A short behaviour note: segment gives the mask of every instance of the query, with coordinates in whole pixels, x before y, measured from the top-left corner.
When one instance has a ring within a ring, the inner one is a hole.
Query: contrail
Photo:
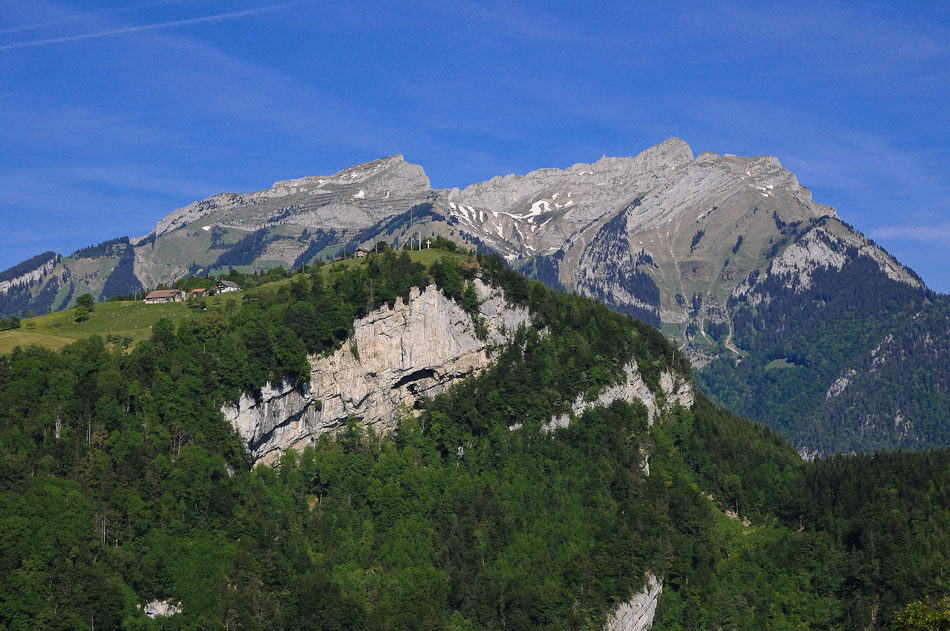
[[[29,30],[33,30],[55,25],[107,14],[121,13],[164,4],[169,4],[180,0],[155,0],[150,2],[145,2],[134,5],[101,10],[84,13],[79,13],[48,21],[0,29],[0,34],[5,34]]]
[[[164,28],[231,19],[284,8],[297,3],[286,3],[277,5],[200,17],[114,29],[103,31],[53,38],[34,40],[4,45],[0,45],[0,51],[7,50],[86,40],[143,31]]]

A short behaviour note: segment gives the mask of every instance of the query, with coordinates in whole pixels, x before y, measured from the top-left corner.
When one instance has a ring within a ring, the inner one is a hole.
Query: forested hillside
[[[773,275],[756,285],[756,302],[744,296],[730,298],[730,308],[735,310],[733,342],[743,355],[716,359],[697,375],[703,387],[732,411],[772,425],[794,444],[811,453],[912,449],[945,446],[950,435],[950,298],[887,278],[870,259],[856,255],[840,269],[816,268],[807,287],[787,288],[788,276]]]
[[[746,628],[887,628],[895,610],[916,599],[950,592],[950,453],[944,450],[803,462],[775,432],[734,416],[703,398],[650,426],[645,406],[620,402],[587,410],[566,428],[543,432],[541,424],[567,409],[578,390],[592,400],[604,387],[621,380],[624,365],[635,359],[650,390],[659,394],[660,371],[689,375],[688,362],[655,329],[588,300],[552,291],[511,272],[493,255],[466,264],[447,258],[427,267],[391,251],[330,274],[305,268],[275,291],[261,292],[233,305],[154,325],[151,337],[126,352],[93,336],[54,352],[33,346],[0,359],[0,626],[7,628],[251,629],[602,628],[610,612],[644,584],[649,571],[664,581],[655,629]],[[355,318],[433,281],[477,320],[471,282],[477,273],[532,311],[534,327],[519,329],[512,344],[495,349],[491,368],[425,404],[419,416],[407,415],[391,437],[374,436],[353,420],[344,430],[302,453],[288,452],[272,467],[249,468],[249,455],[219,407],[273,379],[307,378],[307,353],[324,353],[345,342]],[[177,615],[148,619],[140,606],[155,599],[182,605]]]

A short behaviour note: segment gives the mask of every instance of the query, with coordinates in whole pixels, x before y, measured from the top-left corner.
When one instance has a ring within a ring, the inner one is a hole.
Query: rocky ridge
[[[424,199],[431,190],[429,179],[419,165],[409,164],[398,154],[342,170],[331,176],[312,176],[275,182],[269,189],[246,194],[222,193],[176,210],[158,222],[154,231],[138,239],[136,244],[140,245],[150,237],[159,237],[200,220],[205,225],[254,230],[281,223],[290,217],[292,223],[310,228],[331,228],[364,227],[397,210],[405,210],[417,200]]]
[[[54,258],[41,264],[37,267],[12,278],[6,280],[0,281],[0,294],[7,293],[11,288],[22,285],[28,285],[39,280],[45,275],[52,271],[57,262],[57,258]]]
[[[521,324],[531,324],[527,309],[509,306],[501,292],[476,279],[475,286],[480,301],[479,314],[488,329],[483,340],[476,333],[471,316],[431,284],[425,291],[412,290],[407,303],[398,298],[393,308],[383,307],[355,322],[353,335],[340,349],[328,356],[310,356],[311,376],[309,384],[267,384],[256,398],[243,393],[239,401],[222,409],[225,417],[246,441],[256,462],[271,463],[287,448],[301,449],[322,435],[344,425],[348,417],[354,417],[380,434],[392,432],[401,413],[411,411],[419,399],[443,392],[454,383],[485,368],[489,362],[488,347],[507,342]]]
[[[846,234],[840,236],[820,225],[786,248],[781,255],[772,260],[765,273],[754,280],[760,283],[773,276],[782,277],[784,287],[798,293],[811,288],[813,273],[820,268],[833,268],[839,271],[853,256],[849,256],[848,248],[855,248],[857,256],[870,258],[888,278],[917,288],[923,288],[922,282],[892,259],[876,245],[865,242],[854,235]],[[735,297],[743,295],[754,289],[747,279],[732,292]]]
[[[553,168],[535,170],[523,176],[507,175],[469,186],[463,190],[452,189],[444,193],[448,201],[451,215],[457,219],[462,230],[468,230],[512,258],[541,253],[553,253],[588,229],[608,212],[668,180],[673,173],[692,159],[691,151],[686,143],[676,138],[672,138],[633,157],[605,157],[593,164],[578,163],[564,170]]]
[[[776,272],[797,262],[801,248],[816,245],[820,237],[800,231],[790,240],[783,229],[820,219],[838,220],[833,208],[815,202],[796,177],[771,156],[745,157],[705,152],[695,157],[687,142],[673,137],[631,157],[604,157],[594,163],[536,170],[524,175],[498,176],[462,189],[433,189],[422,167],[395,155],[347,168],[329,176],[312,176],[275,182],[269,189],[246,194],[224,193],[182,207],[159,221],[152,232],[134,241],[134,273],[144,288],[171,282],[186,274],[244,264],[249,268],[310,262],[320,251],[335,252],[343,244],[368,245],[381,237],[399,246],[415,233],[435,234],[482,244],[502,254],[515,266],[547,282],[602,300],[615,308],[658,324],[670,324],[667,332],[685,343],[693,361],[707,362],[706,339],[693,340],[686,330],[691,323],[701,329],[706,318],[723,320],[727,300],[754,271],[764,272],[777,256]],[[839,243],[828,253],[833,260],[847,245],[874,259],[888,278],[919,285],[919,279],[853,230],[834,230]],[[388,231],[371,229],[422,205],[432,213],[421,220],[410,216]],[[50,274],[45,269],[33,281],[41,285]],[[243,244],[242,239],[263,231],[256,242]],[[703,298],[698,310],[691,305],[694,295]],[[235,247],[240,254],[222,257]],[[89,278],[89,288],[103,287]]]
[[[810,192],[773,156],[748,157],[693,151],[685,141],[673,137],[632,157],[605,157],[593,163],[494,178],[467,187],[433,190],[422,168],[396,155],[345,169],[333,175],[277,181],[267,190],[241,195],[225,193],[189,205],[162,219],[151,233],[133,242],[132,270],[120,269],[130,258],[114,256],[114,260],[65,258],[52,269],[43,268],[0,294],[0,316],[63,309],[85,291],[104,298],[109,288],[150,288],[191,274],[220,273],[232,266],[245,272],[276,266],[292,267],[337,256],[342,248],[370,247],[379,240],[401,248],[411,238],[416,244],[436,236],[498,252],[525,275],[592,298],[659,327],[680,346],[700,371],[719,361],[741,361],[760,352],[750,344],[749,322],[770,305],[801,309],[796,296],[816,295],[807,309],[819,308],[844,281],[831,278],[868,278],[865,294],[895,293],[919,302],[930,300],[921,279],[839,218],[834,208],[814,201]],[[834,369],[839,373],[866,348],[848,348]],[[860,314],[867,325],[882,317],[879,309]],[[848,389],[871,380],[857,372]],[[822,391],[829,389],[837,375],[823,375]],[[891,282],[913,290],[916,295],[884,287]],[[815,408],[810,403],[794,414],[804,416]]]

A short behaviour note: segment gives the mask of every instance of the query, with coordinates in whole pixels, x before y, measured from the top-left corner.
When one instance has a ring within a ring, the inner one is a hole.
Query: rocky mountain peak
[[[321,227],[325,219],[307,211],[325,207],[324,215],[339,220],[340,207],[354,204],[372,206],[367,212],[359,213],[357,220],[370,223],[392,212],[386,209],[397,200],[418,200],[432,193],[429,179],[420,165],[407,163],[401,153],[349,167],[329,176],[313,176],[277,181],[268,189],[246,194],[222,193],[176,210],[159,221],[152,234],[160,236],[201,219],[212,225],[228,226],[246,230],[254,230],[274,222],[276,217],[287,217],[291,214],[300,215],[299,222],[312,227]]]
[[[646,166],[655,170],[670,169],[685,165],[693,161],[693,153],[689,144],[677,137],[672,137],[639,153],[635,159],[639,160]]]
[[[312,176],[275,182],[270,189],[257,194],[278,197],[300,193],[321,194],[329,194],[353,190],[353,199],[363,199],[368,193],[386,198],[424,195],[431,190],[430,182],[421,165],[406,162],[402,154],[396,154],[349,167],[329,176]]]
[[[729,154],[719,155],[713,152],[704,152],[698,156],[691,166],[697,173],[700,180],[709,180],[732,189],[749,189],[762,199],[766,205],[776,204],[780,206],[793,204],[794,210],[785,221],[815,218],[826,216],[838,218],[833,207],[814,202],[810,191],[801,185],[794,173],[784,168],[778,158],[768,155],[746,157]]]

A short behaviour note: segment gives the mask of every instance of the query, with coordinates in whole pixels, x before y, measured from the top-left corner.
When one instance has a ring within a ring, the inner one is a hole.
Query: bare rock
[[[139,606],[149,618],[163,617],[167,617],[182,613],[181,602],[174,603],[169,599],[164,600],[154,599],[144,605],[144,609],[140,604]]]
[[[662,592],[662,583],[653,573],[648,573],[645,587],[616,609],[610,617],[605,627],[605,631],[646,631],[652,627],[659,598]]]
[[[253,230],[275,223],[290,222],[308,227],[337,229],[350,227],[363,228],[385,217],[407,209],[416,201],[426,198],[431,192],[430,182],[421,166],[408,163],[399,154],[347,168],[331,176],[313,176],[275,182],[270,189],[244,194],[222,193],[176,210],[159,221],[151,235],[158,237],[202,219],[206,224]],[[144,243],[144,236],[135,245]]]
[[[471,316],[432,284],[421,292],[414,288],[407,303],[398,298],[393,308],[383,307],[355,322],[353,335],[335,352],[327,356],[310,356],[311,380],[304,384],[266,384],[257,397],[244,393],[236,403],[222,408],[225,417],[247,442],[256,462],[271,463],[287,448],[301,449],[314,442],[319,436],[342,426],[351,415],[380,434],[392,432],[403,412],[413,409],[420,399],[444,392],[449,386],[484,369],[489,364],[488,345],[505,343],[521,325],[530,323],[528,310],[508,305],[501,292],[476,279],[475,285],[480,301],[480,315],[488,330],[484,340],[478,338]]]
[[[568,426],[572,416],[576,417],[582,415],[585,410],[595,407],[605,407],[618,400],[622,400],[631,403],[639,399],[648,410],[648,421],[651,426],[662,414],[678,404],[687,409],[693,406],[694,398],[692,385],[667,369],[660,374],[660,392],[653,392],[642,378],[636,361],[634,359],[624,367],[625,379],[620,383],[605,387],[593,401],[586,401],[583,393],[579,393],[571,407],[571,412],[553,418],[542,426],[542,430],[549,431]]]

